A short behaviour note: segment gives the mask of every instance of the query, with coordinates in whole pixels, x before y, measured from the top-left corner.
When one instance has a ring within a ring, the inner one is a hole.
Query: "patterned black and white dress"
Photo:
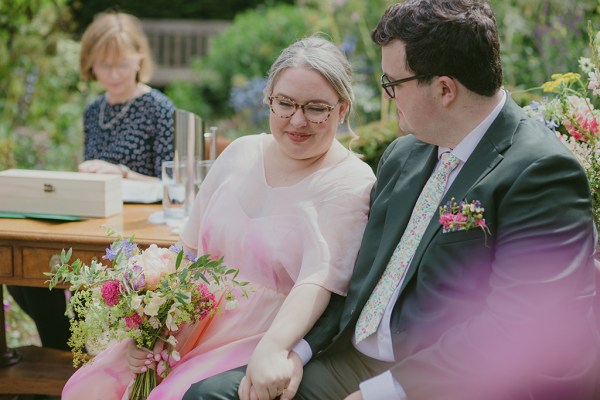
[[[130,103],[112,104],[108,103],[104,95],[99,97],[87,107],[84,113],[84,160],[99,159],[112,163],[125,165],[135,172],[149,176],[160,177],[162,161],[173,159],[174,149],[174,135],[173,114],[175,107],[171,100],[157,89],[152,90],[136,98]]]

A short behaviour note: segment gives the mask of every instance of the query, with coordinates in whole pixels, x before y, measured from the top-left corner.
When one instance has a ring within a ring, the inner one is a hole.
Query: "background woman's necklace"
[[[104,98],[100,105],[99,116],[99,125],[101,129],[108,129],[112,127],[114,123],[121,119],[128,111],[137,96],[136,97],[137,91],[137,86],[134,94],[123,106],[119,112],[111,119],[108,122],[104,123],[105,117],[105,107],[108,102],[107,95],[104,95]]]

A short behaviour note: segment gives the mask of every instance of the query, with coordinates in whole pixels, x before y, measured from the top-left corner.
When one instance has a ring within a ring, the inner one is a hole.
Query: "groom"
[[[241,378],[242,400],[253,390],[254,398],[265,399],[267,391],[286,387],[281,399],[407,399],[448,400],[593,399],[598,342],[590,308],[595,293],[593,259],[595,240],[589,186],[582,168],[554,134],[527,117],[501,86],[502,74],[497,26],[489,4],[475,0],[408,0],[388,8],[371,36],[382,49],[382,86],[396,107],[401,130],[410,134],[393,141],[382,158],[372,196],[371,211],[345,304],[332,304],[307,338],[308,355],[300,346],[289,354],[296,373],[282,378],[277,371],[260,371],[272,381],[255,379],[255,371],[234,370],[192,386],[185,399],[236,399]],[[313,359],[302,368],[300,359]]]

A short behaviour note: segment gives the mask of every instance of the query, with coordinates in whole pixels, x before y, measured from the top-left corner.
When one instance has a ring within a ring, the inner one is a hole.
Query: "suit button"
[[[351,311],[350,315],[353,315],[355,313],[355,309],[354,307]]]

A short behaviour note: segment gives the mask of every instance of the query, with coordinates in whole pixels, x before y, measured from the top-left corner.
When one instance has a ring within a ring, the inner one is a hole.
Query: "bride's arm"
[[[286,388],[293,373],[294,363],[289,357],[291,350],[296,344],[311,328],[323,312],[329,301],[331,294],[328,290],[315,284],[306,283],[295,287],[291,290],[270,327],[258,344],[249,362],[245,378],[240,387],[240,400],[249,399],[249,391],[254,390],[259,399],[272,399],[281,394],[279,389]]]

